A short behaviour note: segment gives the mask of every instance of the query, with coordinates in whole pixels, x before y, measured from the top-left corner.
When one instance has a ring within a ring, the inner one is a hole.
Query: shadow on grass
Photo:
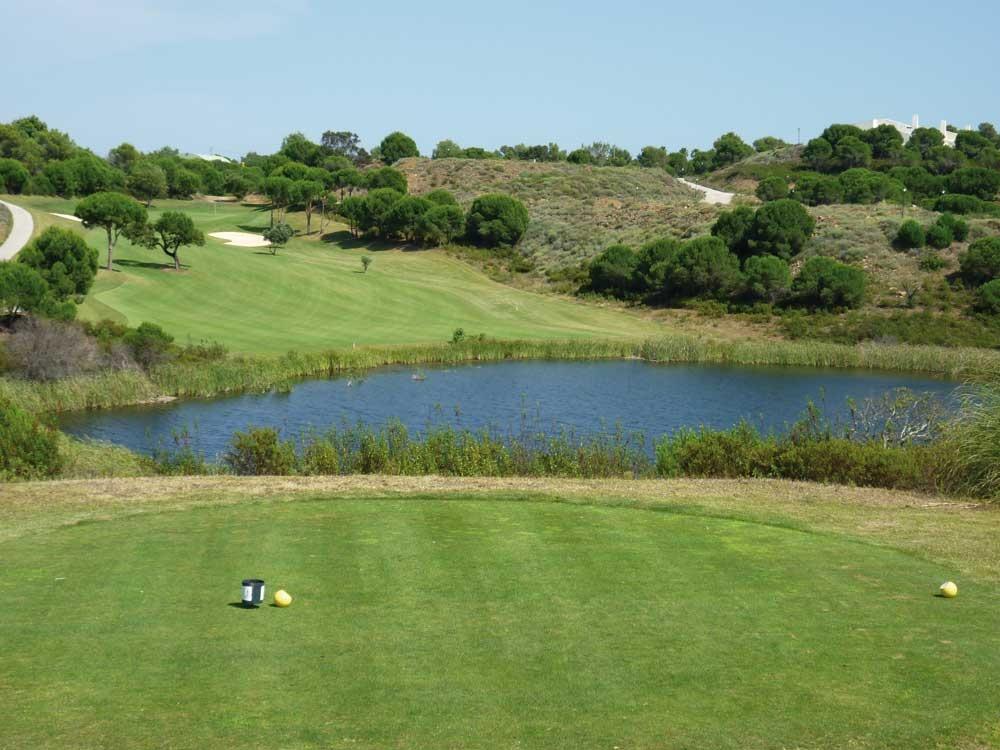
[[[321,235],[319,239],[324,243],[335,244],[345,249],[364,249],[374,252],[379,252],[391,250],[396,250],[404,252],[421,252],[429,249],[414,245],[395,243],[383,240],[363,237],[355,237],[348,231],[340,230]]]
[[[140,261],[128,259],[121,259],[119,260],[115,260],[115,264],[125,267],[132,268],[167,269],[173,269],[174,267],[172,263],[164,263],[148,261]],[[185,267],[185,264],[181,263],[182,269]]]
[[[234,608],[249,610],[255,610],[260,608],[259,605],[247,607],[241,602],[230,602],[227,606]]]

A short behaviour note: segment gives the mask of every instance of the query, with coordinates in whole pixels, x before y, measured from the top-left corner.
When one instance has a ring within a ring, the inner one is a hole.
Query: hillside
[[[410,192],[419,195],[438,188],[449,189],[466,207],[476,196],[491,192],[509,193],[523,201],[529,210],[531,222],[519,249],[544,270],[576,265],[595,256],[609,245],[618,242],[638,245],[649,239],[667,234],[684,237],[703,232],[713,221],[719,209],[702,203],[698,194],[680,184],[663,170],[634,167],[597,167],[564,163],[540,163],[500,160],[442,159],[409,158],[393,165],[407,175]]]

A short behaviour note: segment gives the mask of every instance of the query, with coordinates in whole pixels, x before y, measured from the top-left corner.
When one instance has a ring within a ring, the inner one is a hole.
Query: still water
[[[186,428],[194,438],[194,446],[211,458],[223,452],[234,431],[253,425],[279,427],[285,437],[297,437],[308,431],[361,422],[376,426],[397,418],[416,433],[436,424],[475,429],[489,428],[504,433],[573,431],[580,436],[620,428],[628,432],[643,432],[649,440],[685,427],[729,428],[744,418],[762,429],[780,431],[801,416],[810,399],[820,405],[827,416],[847,418],[849,397],[859,401],[902,387],[949,397],[957,386],[954,382],[898,373],[770,367],[730,367],[706,365],[658,365],[638,361],[542,362],[495,363],[442,368],[385,368],[354,377],[301,381],[290,392],[246,395],[67,414],[61,420],[62,428],[71,434],[115,442],[144,453],[172,444],[172,435]]]

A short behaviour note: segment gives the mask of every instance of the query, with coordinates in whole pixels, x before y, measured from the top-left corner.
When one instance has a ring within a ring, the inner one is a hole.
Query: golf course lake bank
[[[247,394],[91,411],[60,413],[59,426],[70,435],[112,442],[147,454],[172,443],[174,435],[187,431],[195,449],[212,459],[224,452],[234,432],[253,426],[278,427],[285,438],[299,438],[312,431],[361,423],[378,427],[397,419],[414,434],[439,425],[476,431],[489,430],[501,435],[548,434],[598,435],[611,432],[640,433],[651,440],[686,427],[730,428],[744,420],[766,432],[781,432],[801,417],[811,402],[831,421],[844,422],[850,418],[849,403],[873,399],[900,388],[931,394],[948,404],[957,388],[957,382],[906,373],[835,369],[701,365],[659,365],[641,361],[522,361],[440,367],[388,367],[338,378],[302,380],[279,392]]]

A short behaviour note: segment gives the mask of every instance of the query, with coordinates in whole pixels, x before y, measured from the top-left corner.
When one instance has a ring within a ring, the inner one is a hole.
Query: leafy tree
[[[352,167],[338,170],[332,173],[333,186],[340,191],[341,200],[345,199],[345,191],[349,195],[353,194],[354,190],[365,186],[365,174]]]
[[[663,147],[645,146],[637,157],[636,160],[639,165],[646,168],[654,168],[667,169],[669,163],[667,150]]]
[[[98,267],[98,252],[88,245],[81,235],[72,231],[55,227],[49,227],[37,238],[22,250],[18,257],[19,261],[37,270],[57,299],[64,300],[75,295],[85,295],[92,286]]]
[[[714,168],[715,160],[715,153],[712,149],[703,151],[703,150],[696,149],[691,152],[689,162],[689,171],[695,174],[704,174],[710,171]]]
[[[772,254],[787,261],[801,251],[814,231],[815,222],[801,203],[790,199],[783,199],[767,203],[757,210],[749,234],[748,249],[751,254]]]
[[[404,195],[398,191],[391,188],[378,188],[369,192],[365,199],[365,210],[362,215],[362,221],[361,228],[365,231],[372,229],[380,236],[386,237],[391,232],[392,216],[392,210],[396,203],[403,199]]]
[[[567,157],[567,161],[574,164],[594,164],[594,158],[589,149],[581,147],[570,152]]]
[[[264,238],[268,241],[272,255],[276,255],[278,250],[286,245],[294,235],[294,231],[291,226],[283,222],[279,222],[265,230],[262,234]]]
[[[1000,278],[987,283],[980,287],[977,293],[977,301],[976,305],[977,309],[988,314],[995,315],[1000,315]]]
[[[987,237],[972,242],[967,251],[959,256],[960,272],[963,279],[971,286],[979,286],[1000,277],[1000,237]]]
[[[830,163],[834,153],[833,146],[824,138],[815,138],[808,142],[802,154],[804,161],[817,171],[825,171]]]
[[[897,248],[906,250],[922,248],[926,244],[927,238],[924,230],[920,223],[914,220],[908,220],[903,222],[898,231],[894,243]]]
[[[890,177],[902,183],[915,201],[919,199],[934,198],[941,194],[944,183],[942,178],[932,174],[923,167],[912,166],[910,167],[893,167],[889,173]]]
[[[205,238],[203,233],[195,227],[193,220],[185,213],[174,211],[168,211],[163,213],[155,223],[143,227],[141,231],[134,232],[131,238],[138,244],[153,250],[159,249],[173,260],[175,270],[179,271],[181,267],[179,248],[192,245],[201,246],[205,245]]]
[[[101,228],[106,232],[108,250],[106,268],[111,271],[113,260],[113,252],[119,238],[123,233],[136,231],[147,222],[147,214],[145,208],[133,199],[120,193],[108,192],[101,192],[89,196],[78,202],[74,214],[81,219],[86,229]]]
[[[287,157],[292,161],[311,166],[319,166],[324,155],[323,149],[317,144],[311,141],[299,131],[284,137],[279,153]]]
[[[140,161],[142,155],[136,147],[129,143],[125,142],[114,148],[108,153],[108,162],[114,167],[127,174],[131,172],[133,167]]]
[[[668,155],[668,164],[667,168],[670,173],[676,176],[685,176],[690,170],[690,166],[687,149],[683,148],[676,152],[673,152]]]
[[[714,154],[713,161],[713,168],[720,168],[742,160],[754,153],[753,148],[746,144],[735,132],[728,132],[717,139],[713,145]]]
[[[965,166],[967,159],[964,154],[951,147],[945,146],[938,146],[931,149],[924,159],[924,165],[931,173],[939,175],[947,175]]]
[[[955,146],[956,149],[970,159],[975,160],[979,159],[983,152],[988,149],[993,148],[995,144],[993,140],[977,132],[965,130],[958,133],[956,137]]]
[[[765,202],[787,198],[789,195],[789,190],[788,185],[785,179],[776,175],[772,175],[761,180],[757,187],[755,193],[758,198]]]
[[[48,285],[38,271],[27,264],[15,262],[0,262],[0,311],[7,317],[12,317],[25,312],[34,312],[42,307],[49,293]]]
[[[844,201],[848,203],[863,204],[873,204],[902,195],[902,185],[883,173],[861,168],[847,170],[838,176],[842,188]]]
[[[395,131],[384,138],[379,147],[382,160],[387,164],[392,164],[404,158],[411,157],[416,157],[420,155],[416,144],[413,139],[401,132]]]
[[[791,272],[787,262],[773,255],[759,255],[748,258],[744,265],[744,272],[746,279],[746,287],[749,295],[755,299],[764,300],[773,304],[786,295],[791,287],[792,281]]]
[[[854,125],[844,124],[833,124],[826,128],[821,135],[821,138],[825,140],[835,149],[843,138],[850,137],[862,139],[864,132],[862,129]]]
[[[945,194],[938,197],[934,204],[934,210],[958,214],[982,214],[997,215],[997,211],[994,205],[971,195]]]
[[[452,140],[446,139],[439,142],[435,147],[432,153],[432,159],[455,158],[462,158],[464,155],[462,147]]]
[[[679,300],[702,296],[723,299],[731,295],[744,284],[738,257],[730,251],[719,237],[706,236],[691,240],[683,245],[674,258],[666,262],[664,270],[664,296],[669,300]]]
[[[324,186],[320,181],[306,179],[295,181],[292,186],[292,194],[295,201],[303,206],[305,211],[307,222],[307,234],[311,234],[311,219],[315,206],[325,191]]]
[[[368,161],[368,153],[360,146],[360,139],[357,134],[347,131],[325,131],[321,137],[321,146],[329,153],[347,158],[354,164],[361,164]]]
[[[201,178],[198,173],[184,167],[168,172],[168,192],[173,197],[183,199],[189,199],[201,189]]]
[[[1000,135],[994,125],[988,122],[984,122],[979,124],[977,131],[995,144],[1000,144]]]
[[[28,170],[17,160],[5,158],[0,158],[0,192],[11,194],[20,194],[28,182],[31,176]]]
[[[790,144],[779,138],[771,136],[765,136],[754,141],[753,146],[754,150],[759,153],[776,150],[780,148],[786,147]]]
[[[959,169],[948,176],[945,182],[949,192],[960,194],[973,195],[985,201],[991,201],[995,198],[1000,187],[1000,172],[977,167]]]
[[[67,161],[49,162],[44,166],[43,175],[51,186],[54,193],[63,197],[71,197],[80,193],[79,186],[76,173],[71,163]]]
[[[864,271],[838,262],[828,257],[816,256],[806,261],[792,285],[792,293],[798,302],[809,307],[831,309],[856,308],[863,302],[867,283]]]
[[[227,174],[224,181],[224,189],[227,194],[232,195],[238,199],[241,200],[248,194],[254,190],[254,184],[248,176],[240,172],[233,171]]]
[[[391,188],[403,194],[408,193],[408,184],[406,176],[401,171],[388,167],[383,167],[378,169],[370,170],[364,173],[366,179],[365,183],[368,189],[371,190],[382,188]]]
[[[641,291],[650,291],[658,293],[663,290],[666,270],[679,252],[682,246],[681,242],[673,238],[667,237],[650,241],[641,247],[638,253],[638,263],[635,276],[635,284],[637,289]]]
[[[594,292],[609,294],[622,298],[627,297],[636,290],[635,278],[639,263],[637,255],[629,246],[617,244],[609,247],[592,261],[589,268],[590,285]]]
[[[272,171],[270,176],[281,176],[289,178],[294,182],[299,180],[306,179],[309,171],[309,167],[303,163],[295,161],[288,161],[283,164]]]
[[[834,151],[834,159],[839,169],[844,170],[870,166],[872,161],[872,148],[859,138],[852,136],[844,136],[836,145]]]
[[[732,210],[722,212],[711,229],[711,235],[720,237],[730,250],[740,256],[746,255],[748,251],[748,243],[755,216],[754,210],[746,206],[740,206]]]
[[[407,195],[396,201],[389,210],[384,232],[390,235],[397,235],[410,242],[419,242],[421,234],[422,218],[435,205],[425,198]]]
[[[118,190],[124,187],[124,174],[110,166],[107,162],[89,153],[83,153],[65,162],[74,173],[77,193],[81,195],[89,195],[97,192]]]
[[[457,204],[442,204],[431,201],[432,205],[419,219],[417,229],[420,240],[429,245],[437,245],[452,242],[464,232],[465,226],[465,214]]]
[[[167,195],[168,185],[166,174],[163,169],[151,160],[141,160],[134,164],[126,182],[127,188],[132,195],[145,202],[147,209],[151,204],[152,200]]]
[[[843,189],[837,177],[815,173],[801,173],[796,178],[796,183],[790,197],[810,206],[824,205],[838,203],[843,200]]]
[[[350,232],[356,237],[364,230],[364,226],[366,222],[367,210],[367,199],[360,197],[350,196],[343,199],[337,208],[337,212],[347,221]]]
[[[285,209],[292,201],[294,197],[294,182],[290,178],[278,175],[267,178],[264,183],[264,192],[271,204],[270,221],[272,227],[274,224],[274,212],[276,208],[279,210],[279,222],[283,219]]]
[[[872,158],[881,159],[892,159],[897,157],[902,150],[904,141],[901,133],[894,126],[884,124],[863,132],[862,140],[870,146]]]
[[[906,144],[906,148],[919,153],[921,157],[926,159],[932,148],[944,146],[944,138],[939,130],[932,128],[918,128],[914,130]]]
[[[435,189],[428,193],[424,196],[427,200],[437,205],[458,205],[458,201],[452,193],[444,189]]]
[[[511,196],[503,194],[486,194],[474,200],[467,218],[467,234],[472,242],[488,247],[513,246],[520,240],[527,228],[529,221],[528,211],[522,202]]]

